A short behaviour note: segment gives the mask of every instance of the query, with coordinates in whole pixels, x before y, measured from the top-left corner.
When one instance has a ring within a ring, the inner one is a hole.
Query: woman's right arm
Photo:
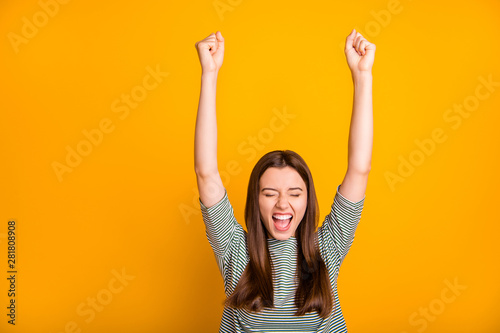
[[[224,51],[224,39],[219,30],[195,44],[202,69],[200,95],[196,121],[195,136],[195,170],[197,177],[197,183],[201,202],[208,208],[219,202],[224,196],[225,190],[219,174],[217,162],[217,132],[216,109],[216,86],[218,73],[223,61]]]

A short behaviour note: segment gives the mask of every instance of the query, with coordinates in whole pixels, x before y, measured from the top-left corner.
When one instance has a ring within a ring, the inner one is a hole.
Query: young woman
[[[226,299],[219,332],[347,332],[337,293],[337,279],[340,266],[351,246],[362,211],[371,163],[373,132],[372,97],[372,69],[376,47],[353,29],[346,39],[345,53],[354,84],[354,97],[348,144],[348,167],[343,181],[337,187],[330,213],[318,229],[318,205],[311,173],[303,159],[293,151],[273,151],[266,154],[257,162],[250,176],[245,211],[247,233],[236,220],[229,199],[218,172],[217,159],[216,88],[218,72],[223,62],[225,41],[219,30],[195,44],[202,68],[200,97],[195,130],[195,167],[201,207],[207,238],[214,252],[224,283]]]

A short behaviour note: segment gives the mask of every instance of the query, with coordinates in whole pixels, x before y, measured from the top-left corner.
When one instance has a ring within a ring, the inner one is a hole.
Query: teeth
[[[273,219],[274,218],[281,220],[284,220],[292,218],[292,215],[273,215]]]

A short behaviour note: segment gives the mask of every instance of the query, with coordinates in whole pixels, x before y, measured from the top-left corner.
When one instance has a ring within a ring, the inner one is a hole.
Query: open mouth
[[[288,230],[291,224],[291,221],[293,217],[291,214],[282,214],[284,215],[278,214],[276,214],[272,216],[272,217],[274,224],[277,230],[281,231],[285,231]]]

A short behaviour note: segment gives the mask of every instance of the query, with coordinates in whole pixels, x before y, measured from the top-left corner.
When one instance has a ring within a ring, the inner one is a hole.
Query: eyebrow
[[[291,187],[293,188],[289,188],[288,191],[294,190],[298,190],[303,191],[303,189],[299,187]],[[278,191],[277,189],[273,188],[264,188],[260,191],[270,190],[274,191]]]

